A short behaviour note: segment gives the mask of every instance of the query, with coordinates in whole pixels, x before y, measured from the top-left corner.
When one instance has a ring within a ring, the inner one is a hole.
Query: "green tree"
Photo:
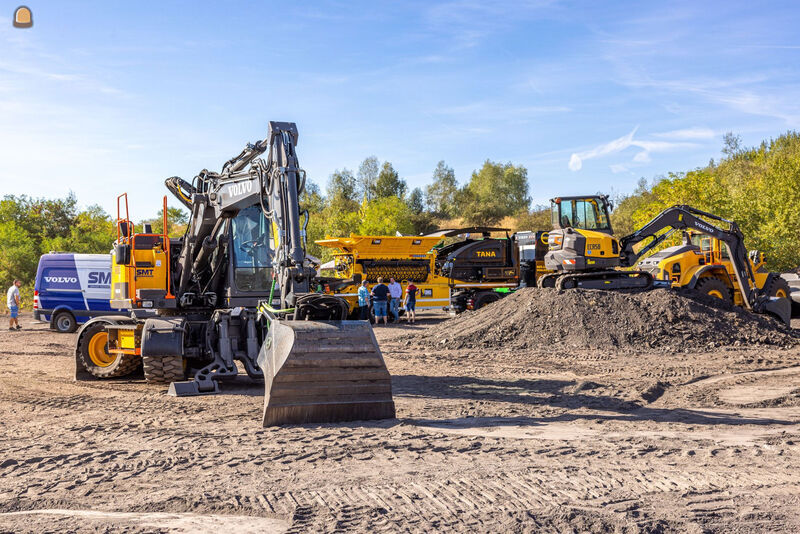
[[[167,208],[167,232],[170,237],[181,237],[185,232],[189,217],[189,213],[185,209],[169,206]],[[136,230],[141,230],[144,224],[150,224],[153,232],[158,233],[163,232],[163,208],[159,210],[154,218],[143,220]]]
[[[329,178],[327,189],[327,196],[330,203],[340,203],[358,206],[358,200],[357,183],[355,178],[350,170],[345,168],[340,171],[336,169]]]
[[[357,176],[358,191],[361,199],[372,200],[376,195],[376,190],[377,182],[380,170],[380,165],[378,159],[374,156],[369,156],[360,164]]]
[[[386,196],[363,204],[360,215],[361,219],[358,229],[359,234],[372,235],[394,235],[398,232],[405,234],[414,234],[414,227],[412,221],[413,214],[407,204],[400,198],[392,196]]]
[[[530,201],[528,194],[527,169],[523,166],[516,166],[510,163],[502,164],[486,160],[482,168],[472,173],[469,183],[461,190],[458,201],[460,213],[472,224],[495,224],[507,216],[513,216],[528,209]]]
[[[456,199],[458,192],[458,185],[455,176],[454,170],[446,165],[444,161],[439,161],[435,170],[434,170],[432,183],[425,188],[425,198],[428,209],[437,214],[448,217],[452,217],[456,215]]]
[[[97,206],[92,206],[83,211],[78,210],[76,197],[71,193],[62,199],[36,199],[25,196],[5,196],[0,204],[0,282],[9,286],[15,277],[23,281],[23,303],[28,306],[32,302],[33,284],[39,259],[42,254],[52,250],[85,253],[109,253],[116,235],[111,218]]]
[[[421,189],[417,187],[412,190],[408,197],[407,203],[412,212],[416,215],[421,214],[424,210],[424,197],[423,193]]]
[[[513,230],[518,231],[531,231],[548,230],[552,229],[550,210],[549,206],[543,206],[537,205],[531,210],[522,212],[516,215],[513,220]]]
[[[671,173],[648,188],[640,187],[620,204],[614,214],[615,221],[626,216],[633,220],[632,228],[639,228],[664,209],[675,204],[686,204],[737,222],[745,237],[745,243],[748,248],[762,250],[766,255],[770,270],[781,271],[796,269],[800,262],[800,219],[797,215],[800,204],[800,134],[791,131],[777,138],[764,142],[758,147],[748,149],[741,146],[741,140],[732,134],[724,136],[723,159],[705,167],[685,172]],[[619,234],[629,231],[628,223],[620,222],[616,227]]]
[[[399,177],[399,175],[390,162],[384,162],[376,182],[375,193],[375,198],[396,197],[403,200],[407,190],[407,185],[405,181]]]
[[[615,206],[611,216],[612,227],[618,237],[626,236],[634,232],[637,227],[634,218],[634,214],[653,201],[653,195],[650,187],[645,178],[641,178],[637,184],[636,188],[632,194],[624,196],[618,196],[614,201]]]

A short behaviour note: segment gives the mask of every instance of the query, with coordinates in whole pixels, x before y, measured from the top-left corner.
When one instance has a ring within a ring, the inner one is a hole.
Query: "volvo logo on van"
[[[230,184],[227,189],[227,193],[229,197],[233,197],[243,195],[243,194],[252,192],[253,184],[251,180]]]
[[[78,284],[78,279],[75,277],[67,277],[61,276],[57,277],[51,276],[44,276],[45,282],[52,283]]]

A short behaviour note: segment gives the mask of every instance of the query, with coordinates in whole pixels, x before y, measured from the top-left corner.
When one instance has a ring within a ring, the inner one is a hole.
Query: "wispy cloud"
[[[601,157],[623,151],[631,147],[636,147],[642,149],[633,158],[633,162],[637,164],[645,164],[651,161],[651,153],[662,152],[684,148],[690,148],[698,146],[694,143],[675,141],[636,140],[634,137],[638,130],[638,125],[628,134],[585,151],[573,153],[570,157],[568,164],[569,169],[573,171],[580,171],[584,161]],[[625,170],[621,164],[616,164],[611,166],[612,171]]]
[[[500,121],[524,121],[533,117],[557,113],[567,113],[571,111],[570,107],[560,105],[552,106],[545,105],[517,106],[486,101],[479,101],[466,104],[445,107],[434,110],[433,114],[456,118],[463,118],[471,122],[476,120],[493,122]]]
[[[422,13],[423,19],[430,28],[447,34],[456,49],[474,48],[491,35],[511,26],[523,19],[527,19],[541,15],[557,4],[558,0],[521,0],[509,3],[501,0],[454,0],[443,3],[434,3]]]
[[[717,134],[712,129],[701,127],[692,127],[694,128],[681,129],[652,134],[653,137],[660,138],[686,140],[701,140],[714,138]]]

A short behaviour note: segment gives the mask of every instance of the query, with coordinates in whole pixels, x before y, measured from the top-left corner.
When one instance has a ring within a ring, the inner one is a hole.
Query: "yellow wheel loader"
[[[613,236],[609,215],[610,203],[606,195],[592,195],[579,197],[561,197],[550,200],[553,226],[548,238],[549,249],[544,259],[546,268],[554,272],[539,277],[538,287],[605,289],[650,289],[655,285],[697,289],[713,296],[733,301],[754,312],[772,314],[788,325],[791,317],[791,305],[788,296],[788,288],[778,274],[765,272],[762,257],[748,258],[743,236],[736,223],[685,205],[677,205],[666,209],[634,233],[618,239]],[[639,260],[676,231],[693,231],[710,239],[708,253],[692,248],[674,249],[665,256],[654,255],[655,265],[645,260],[637,265]],[[723,261],[722,244],[727,252]],[[718,252],[713,251],[714,241]]]
[[[169,383],[169,395],[181,396],[219,393],[219,382],[237,380],[241,369],[252,379],[265,382],[263,425],[393,418],[395,414],[390,377],[370,326],[366,321],[348,321],[348,303],[340,297],[311,292],[318,278],[304,251],[308,213],[301,212],[298,200],[305,183],[305,172],[300,169],[295,151],[298,133],[294,123],[270,122],[266,139],[246,146],[239,155],[225,163],[219,173],[204,170],[189,183],[175,176],[166,180],[166,186],[191,212],[184,237],[172,240],[167,234],[166,216],[162,233],[146,226],[136,233],[127,211],[127,196],[118,198],[117,236],[112,259],[112,307],[122,310],[119,316],[96,318],[86,323],[78,334],[76,349],[76,380],[122,377],[142,368],[146,381]],[[119,206],[125,198],[124,216]]]
[[[736,282],[735,268],[727,248],[719,239],[694,231],[683,232],[682,244],[666,248],[638,262],[638,268],[650,272],[657,282],[667,281],[673,287],[688,287],[717,298],[742,306],[746,306],[745,299]],[[764,255],[757,251],[750,251],[748,258],[753,276],[753,285],[761,292],[771,297],[782,298],[789,298],[790,290],[788,282],[780,276],[774,275],[767,270]]]

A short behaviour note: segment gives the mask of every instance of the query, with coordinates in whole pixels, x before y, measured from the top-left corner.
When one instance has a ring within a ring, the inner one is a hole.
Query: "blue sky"
[[[300,130],[299,156],[311,179],[324,186],[333,169],[354,169],[366,155],[390,161],[412,187],[426,185],[438,160],[446,160],[462,183],[486,158],[526,165],[533,202],[544,204],[553,195],[631,191],[639,178],[694,168],[720,156],[723,133],[733,130],[748,146],[800,126],[800,5],[796,2],[568,2],[550,1],[356,2],[157,2],[28,2],[34,17],[33,29],[13,29],[10,19],[17,4],[0,0],[0,193],[56,197],[74,191],[82,205],[97,203],[113,213],[116,195],[127,190],[135,219],[154,215],[164,194],[163,179],[174,174],[189,179],[203,168],[216,170],[247,143],[264,137],[268,120],[296,121]]]

